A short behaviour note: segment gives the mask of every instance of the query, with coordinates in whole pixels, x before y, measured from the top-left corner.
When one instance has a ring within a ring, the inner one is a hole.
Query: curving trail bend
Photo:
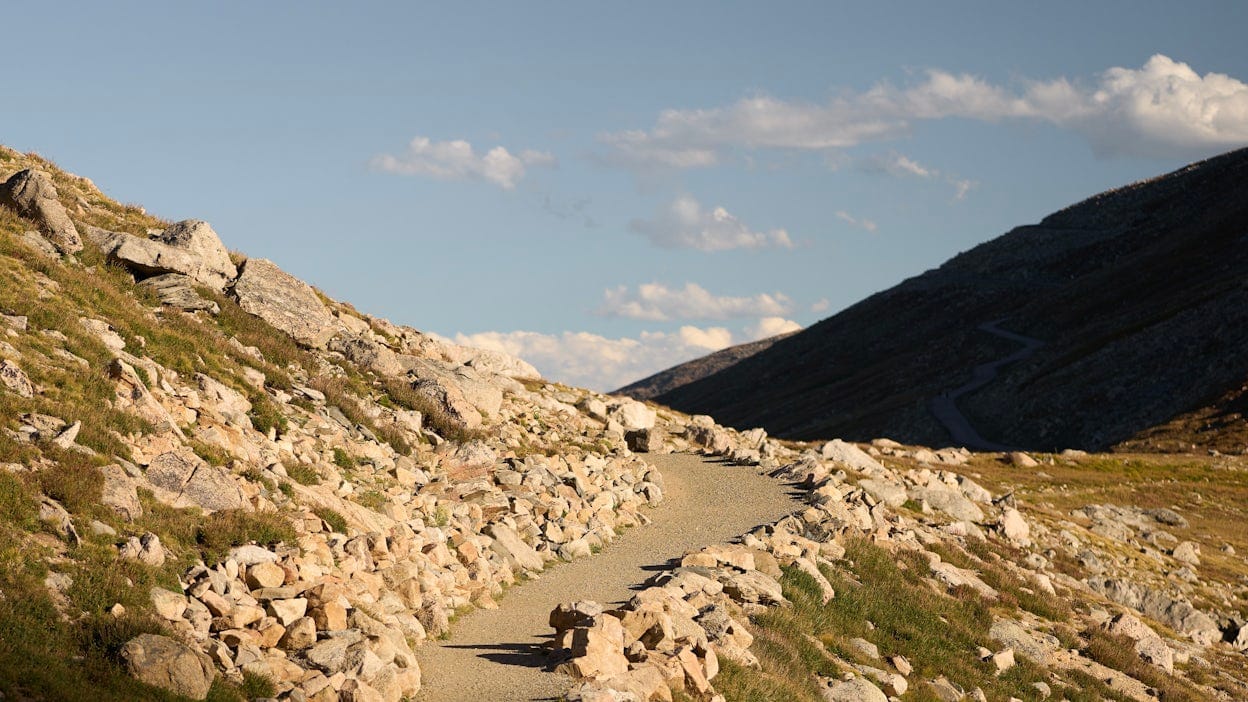
[[[780,482],[757,472],[757,468],[734,466],[720,461],[687,454],[645,454],[640,456],[660,469],[665,483],[665,501],[647,513],[653,523],[630,529],[598,555],[554,567],[529,582],[508,591],[496,610],[475,610],[455,622],[450,639],[428,642],[415,651],[425,679],[417,699],[425,702],[542,700],[557,699],[571,684],[571,679],[545,670],[547,657],[544,645],[553,634],[547,623],[549,612],[560,602],[585,599],[607,604],[621,603],[631,598],[634,588],[689,550],[732,539],[757,526],[784,516],[798,506]]]
[[[979,330],[1023,344],[1023,348],[1011,354],[991,362],[973,367],[971,380],[961,386],[945,392],[929,401],[929,411],[947,430],[954,442],[974,450],[997,452],[1009,452],[1017,449],[990,441],[981,436],[957,406],[956,402],[958,398],[984,387],[995,379],[1001,367],[1028,358],[1044,345],[1043,341],[1001,329],[999,325],[1005,319],[1000,319],[979,325]]]

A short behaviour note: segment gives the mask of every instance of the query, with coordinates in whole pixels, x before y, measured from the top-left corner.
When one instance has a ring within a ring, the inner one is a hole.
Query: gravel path
[[[981,436],[957,406],[956,401],[962,396],[973,392],[992,382],[997,376],[999,368],[1030,357],[1043,345],[1043,341],[1001,329],[999,325],[1004,319],[979,325],[979,330],[1023,344],[1023,348],[1011,354],[993,361],[975,366],[972,370],[972,379],[959,387],[945,392],[929,401],[929,411],[946,429],[954,442],[974,450],[996,452],[1007,452],[1019,449],[987,440]]]
[[[756,468],[735,466],[691,455],[643,455],[662,472],[665,484],[665,502],[647,512],[654,523],[628,530],[600,554],[552,568],[530,582],[507,591],[497,610],[475,610],[454,623],[449,640],[427,642],[416,651],[425,680],[417,699],[429,702],[494,702],[557,699],[571,683],[568,678],[543,670],[547,659],[544,645],[554,635],[547,622],[549,612],[560,602],[585,599],[614,604],[631,598],[634,587],[691,549],[728,540],[787,513],[797,506],[780,482],[756,472]]]

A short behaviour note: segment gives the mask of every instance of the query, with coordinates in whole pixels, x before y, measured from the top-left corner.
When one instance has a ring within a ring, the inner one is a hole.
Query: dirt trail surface
[[[469,701],[474,702],[557,699],[571,684],[571,679],[545,670],[547,652],[543,645],[554,635],[548,624],[548,614],[558,603],[575,600],[594,600],[604,604],[622,603],[632,597],[633,589],[687,551],[731,539],[763,523],[777,519],[798,506],[781,482],[758,473],[756,468],[736,466],[692,455],[643,455],[662,472],[665,484],[665,502],[647,512],[654,523],[628,530],[600,554],[552,568],[531,581],[506,592],[497,610],[475,610],[454,623],[449,640],[428,642],[416,651],[425,681],[417,699],[429,702]]]
[[[971,380],[963,385],[943,393],[929,402],[929,408],[933,416],[943,424],[955,442],[974,450],[999,452],[1016,450],[1015,448],[989,441],[980,435],[957,406],[956,399],[984,387],[997,377],[998,368],[1028,358],[1044,345],[1042,341],[1004,330],[998,326],[1004,319],[979,325],[978,329],[985,332],[1023,344],[1023,348],[1009,355],[988,363],[978,365],[973,368]]]

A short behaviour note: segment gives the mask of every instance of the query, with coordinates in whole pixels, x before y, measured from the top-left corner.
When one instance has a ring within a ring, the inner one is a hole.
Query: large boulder
[[[332,338],[328,346],[329,350],[342,354],[349,360],[356,365],[373,371],[378,374],[391,376],[400,375],[404,372],[405,368],[400,362],[397,354],[382,344],[367,338],[342,335]]]
[[[208,656],[168,637],[152,634],[142,634],[127,642],[121,649],[120,654],[127,670],[132,676],[142,682],[194,700],[202,700],[206,698],[215,676],[215,670]]]
[[[571,658],[557,669],[576,678],[606,678],[627,673],[629,662],[624,653],[625,632],[619,619],[607,614],[603,614],[594,618],[592,625],[573,630],[570,643]]]
[[[838,439],[834,439],[824,444],[820,451],[823,458],[847,466],[852,469],[868,473],[880,472],[884,470],[883,466],[863,450],[854,445]]]
[[[887,696],[875,685],[863,677],[855,677],[849,680],[834,681],[822,691],[822,698],[828,702],[887,702]]]
[[[227,283],[237,277],[238,272],[230,257],[229,252],[217,234],[207,222],[200,220],[185,220],[173,224],[156,237],[156,241],[186,252],[198,262],[198,270],[186,273],[201,283],[218,290],[223,289]]]
[[[1199,610],[1186,600],[1172,597],[1164,591],[1143,584],[1125,580],[1105,578],[1092,578],[1087,581],[1091,589],[1118,603],[1136,610],[1186,635],[1198,644],[1207,646],[1221,639],[1222,635],[1216,621],[1207,614]]]
[[[226,471],[196,458],[190,458],[174,452],[167,452],[153,458],[147,469],[146,478],[158,500],[176,507],[197,506],[209,511],[243,508],[247,503],[240,488]]]
[[[21,215],[36,222],[46,239],[62,254],[73,254],[82,250],[83,246],[79,233],[60,202],[57,191],[51,178],[42,172],[31,169],[26,169],[15,174],[0,186],[0,204],[14,209]]]
[[[1133,642],[1136,653],[1144,660],[1163,669],[1168,673],[1174,673],[1174,652],[1154,630],[1135,616],[1127,613],[1121,613],[1102,626],[1110,633],[1125,637]]]
[[[414,382],[412,387],[416,394],[427,399],[449,419],[459,426],[470,430],[479,427],[482,422],[481,413],[465,396],[459,385],[444,378],[430,378]]]
[[[914,487],[909,492],[909,497],[918,502],[926,502],[930,507],[961,521],[979,522],[984,520],[985,516],[980,508],[960,493],[950,488],[938,487]]]
[[[540,380],[541,376],[535,367],[519,358],[497,350],[477,348],[444,342],[442,352],[450,361],[471,367],[479,372],[526,380]]]
[[[260,318],[289,335],[297,342],[308,347],[321,348],[341,329],[341,324],[321,301],[311,286],[283,271],[269,260],[252,258],[245,262],[237,279],[230,291],[242,309]]]
[[[450,366],[444,362],[405,356],[399,356],[414,378],[413,390],[429,399],[453,420],[464,427],[471,429],[480,426],[483,419],[492,422],[498,419],[503,399],[503,389],[469,366]]]
[[[159,240],[89,226],[86,230],[88,239],[98,247],[108,260],[125,267],[137,276],[143,278],[178,273],[197,283],[221,292],[236,273],[234,266],[229,261],[227,252],[224,267],[214,256],[208,260],[200,257],[203,251],[210,248],[205,241],[207,235],[199,234],[194,241],[186,238],[174,238],[172,244]],[[224,247],[217,239],[214,244],[224,252]]]
[[[624,431],[633,431],[653,428],[656,422],[656,412],[643,404],[634,400],[627,399],[622,401],[611,409],[608,418],[619,423]]]

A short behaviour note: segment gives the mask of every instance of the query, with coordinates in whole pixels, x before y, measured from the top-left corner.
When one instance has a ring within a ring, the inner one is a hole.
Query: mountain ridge
[[[951,258],[942,265],[871,296],[748,359],[654,398],[683,411],[710,413],[730,425],[760,425],[789,438],[839,435],[861,440],[884,435],[918,443],[941,444],[950,438],[926,410],[926,402],[957,383],[972,368],[1010,350],[975,330],[979,324],[1003,318],[1005,328],[1047,341],[1046,348],[1025,362],[1005,368],[999,381],[966,398],[963,410],[998,441],[1035,448],[1104,448],[1126,441],[1216,397],[1243,380],[1248,371],[1230,352],[1242,339],[1231,320],[1241,320],[1239,279],[1248,266],[1239,239],[1248,221],[1248,199],[1239,186],[1248,170],[1248,150],[1241,149],[1153,178],[1097,194]],[[1179,330],[1219,345],[1217,354],[1197,354],[1154,337]],[[1159,362],[1170,354],[1196,365],[1214,358],[1220,364],[1212,374],[1186,384],[1174,365]],[[1088,406],[1097,394],[1121,398],[1098,427]],[[1082,387],[1052,382],[1055,375],[1079,362]],[[1133,392],[1130,385],[1156,372],[1165,390]],[[1102,346],[1129,363],[1088,361]],[[1129,336],[1149,351],[1135,354],[1116,343]],[[1157,395],[1174,393],[1173,403]],[[1022,397],[1025,407],[1010,407]]]

